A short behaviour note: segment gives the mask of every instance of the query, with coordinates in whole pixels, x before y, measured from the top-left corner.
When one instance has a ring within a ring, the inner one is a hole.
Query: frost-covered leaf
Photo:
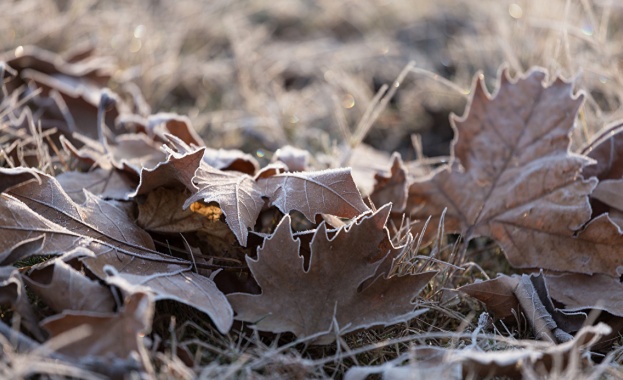
[[[204,218],[201,214],[193,212],[190,208],[184,210],[183,205],[187,197],[184,192],[163,187],[159,187],[148,193],[144,202],[138,205],[138,215],[137,224],[148,231],[164,233],[177,233],[195,231],[201,228],[204,223]]]
[[[124,210],[85,191],[87,201],[81,206],[72,201],[53,177],[40,173],[41,184],[29,182],[14,188],[9,193],[0,195],[0,240],[4,241],[7,247],[16,247],[23,242],[44,236],[45,244],[40,244],[36,253],[42,255],[59,255],[81,246],[90,249],[97,256],[81,259],[85,266],[102,280],[107,277],[105,266],[111,266],[132,282],[145,285],[153,291],[157,299],[173,299],[188,304],[211,316],[221,331],[226,332],[231,326],[233,313],[224,295],[217,289],[212,280],[191,271],[192,263],[156,252],[152,238],[131,219]]]
[[[460,287],[459,290],[479,300],[485,304],[488,311],[492,313],[494,317],[501,319],[514,316],[519,310],[519,302],[515,294],[515,290],[519,284],[519,277],[514,276],[500,275],[494,279],[477,282]]]
[[[36,170],[22,167],[12,169],[0,168],[0,175],[5,173],[9,173],[11,175],[4,176],[4,180],[0,183],[0,193],[4,192],[14,186],[16,186],[30,180],[35,180],[40,181]]]
[[[83,190],[86,189],[91,193],[107,199],[127,200],[129,196],[135,190],[136,182],[123,172],[115,170],[107,170],[100,168],[87,172],[68,171],[60,174],[55,177],[69,196],[77,203],[83,203],[86,199]]]
[[[86,276],[79,259],[83,257],[94,257],[95,253],[80,247],[59,257],[34,266],[28,272],[24,279],[28,286],[50,307],[59,313],[65,310],[100,312],[114,312],[115,304],[111,290]]]
[[[329,214],[347,218],[352,218],[368,210],[350,174],[350,168],[305,172],[281,173],[265,178],[258,179],[257,183],[261,188],[264,195],[268,197],[270,204],[275,206],[285,214],[293,210],[299,211],[309,220],[313,222],[317,214]]]
[[[618,317],[623,317],[623,285],[618,278],[600,274],[589,275],[576,273],[552,273],[546,275],[547,286],[552,298],[564,305],[566,310],[575,311],[590,309],[604,310]]]
[[[544,275],[540,273],[531,275],[515,275],[511,276],[501,275],[494,279],[467,285],[458,289],[469,295],[480,300],[499,318],[513,317],[518,318],[521,312],[532,327],[534,333],[537,338],[553,342],[565,342],[572,339],[573,334],[580,329],[586,321],[586,314],[564,310],[555,307],[550,296]]]
[[[146,194],[159,187],[184,187],[192,191],[197,191],[192,182],[192,179],[201,161],[203,154],[203,148],[184,154],[172,153],[167,157],[166,161],[160,163],[155,167],[151,169],[143,168],[140,173],[140,181],[136,190],[130,197]]]
[[[85,360],[89,356],[106,358],[106,360],[120,359],[125,360],[136,360],[136,355],[140,353],[139,358],[145,357],[145,349],[143,341],[144,335],[150,332],[154,310],[154,304],[152,296],[145,292],[137,292],[126,298],[123,309],[118,313],[100,313],[73,311],[67,311],[44,320],[41,325],[50,332],[52,338],[59,337],[63,334],[70,334],[66,343],[57,349],[57,352],[72,358]],[[77,338],[71,339],[72,330],[80,334]]]
[[[392,157],[392,163],[389,176],[377,173],[375,176],[375,185],[370,197],[375,206],[379,207],[390,202],[393,204],[393,212],[403,212],[406,206],[408,189],[407,171],[399,154],[395,153]]]
[[[483,351],[478,348],[450,349],[428,346],[417,346],[410,349],[411,356],[403,355],[400,361],[391,362],[377,366],[362,367],[356,366],[349,369],[345,375],[344,380],[363,380],[374,374],[380,375],[382,379],[410,379],[447,378],[452,379],[475,378],[547,378],[560,376],[561,373],[578,376],[590,374],[593,364],[590,359],[589,350],[604,336],[610,334],[611,328],[605,324],[601,323],[594,326],[584,326],[572,340],[558,345],[550,344],[538,345],[534,342],[524,342],[523,347],[492,351]],[[404,366],[399,364],[405,362]]]
[[[296,148],[287,144],[286,146],[282,147],[275,152],[270,162],[281,162],[286,165],[289,171],[306,171],[308,168],[309,157],[310,155],[308,151]]]
[[[193,203],[199,201],[218,203],[226,218],[226,222],[243,246],[247,244],[248,229],[254,225],[264,204],[263,194],[253,178],[248,175],[237,172],[223,171],[202,163],[197,170],[194,182],[199,189],[196,193],[186,200],[183,208],[187,208]]]
[[[590,161],[586,158],[569,152],[569,135],[583,96],[572,96],[570,84],[558,79],[549,85],[544,85],[545,72],[534,70],[512,82],[506,72],[502,74],[497,93],[489,97],[482,80],[475,83],[472,98],[465,116],[454,120],[455,137],[451,162],[427,177],[416,181],[410,186],[407,211],[412,217],[425,220],[430,215],[436,221],[447,207],[445,231],[462,233],[467,241],[478,236],[489,236],[498,242],[512,265],[519,267],[537,267],[586,273],[615,273],[616,267],[623,264],[623,256],[613,257],[611,252],[591,248],[597,241],[585,232],[575,237],[576,232],[589,220],[591,213],[588,196],[596,184],[596,180],[583,180],[579,172]]]
[[[153,139],[157,139],[163,142],[169,141],[167,135],[173,135],[180,139],[185,143],[197,146],[203,146],[203,141],[193,127],[189,118],[185,116],[171,113],[160,112],[149,116],[145,119],[137,115],[122,115],[117,123],[123,126],[125,129],[143,133]]]
[[[330,239],[325,224],[321,223],[310,243],[311,252],[307,269],[301,254],[301,240],[292,238],[289,215],[284,217],[273,234],[258,251],[258,259],[247,258],[247,263],[263,292],[258,295],[241,293],[229,294],[228,298],[237,314],[236,319],[255,323],[257,329],[274,332],[290,331],[300,337],[328,332],[316,339],[315,343],[322,344],[330,343],[335,338],[332,327],[341,333],[378,325],[388,325],[411,319],[423,311],[415,309],[414,299],[436,272],[428,272],[411,275],[387,277],[379,269],[387,258],[393,259],[401,251],[389,244],[388,230],[384,227],[390,209],[387,205],[371,215],[363,216],[350,225],[337,231]]]
[[[354,217],[368,210],[350,175],[350,169],[339,169],[311,172],[279,173],[275,170],[266,176],[260,175],[257,179],[239,172],[219,170],[202,162],[194,178],[194,183],[200,189],[185,202],[184,208],[197,201],[212,202],[218,203],[226,218],[227,223],[243,246],[247,244],[248,229],[254,225],[267,199],[268,205],[274,205],[285,214],[293,210],[299,211],[312,222],[316,215],[324,213],[349,218]]]

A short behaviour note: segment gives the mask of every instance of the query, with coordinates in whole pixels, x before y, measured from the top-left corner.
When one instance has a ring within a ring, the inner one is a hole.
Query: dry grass
[[[399,150],[407,160],[417,157],[410,135],[420,134],[424,156],[446,155],[452,135],[447,119],[450,112],[462,113],[474,73],[482,70],[491,85],[500,66],[506,63],[513,72],[522,72],[537,64],[577,82],[576,88],[588,92],[573,139],[577,147],[605,125],[622,117],[623,79],[620,69],[623,8],[618,3],[598,0],[565,1],[431,0],[297,1],[249,0],[177,1],[18,0],[4,2],[0,23],[0,51],[11,51],[22,45],[33,45],[68,54],[86,44],[96,47],[98,57],[108,57],[119,66],[109,86],[114,90],[139,88],[146,100],[141,112],[172,111],[188,115],[209,146],[241,149],[266,160],[276,148],[289,144],[312,151],[315,166],[348,165],[347,150],[362,141],[384,151]],[[512,346],[515,339],[532,337],[527,326],[478,325],[481,306],[451,290],[480,278],[513,272],[501,254],[488,241],[478,241],[464,257],[454,242],[441,240],[437,246],[423,252],[412,250],[412,261],[419,265],[423,262],[442,271],[424,292],[422,304],[431,311],[409,324],[348,334],[329,347],[314,347],[288,336],[262,336],[241,326],[223,337],[195,311],[170,304],[160,305],[154,326],[152,359],[161,378],[277,378],[340,377],[352,364],[375,365],[402,357],[414,343],[456,348],[472,344],[472,332],[478,331],[477,345],[489,351]],[[2,341],[1,373],[22,375],[24,357],[13,351],[8,341]],[[408,67],[393,95],[374,118],[375,95],[384,84],[390,85]],[[52,370],[42,362],[38,372],[54,376],[90,377],[88,373]],[[38,162],[53,163],[41,140],[36,141]],[[193,360],[190,368],[180,361],[189,355]],[[620,355],[613,355],[613,362],[621,361]],[[437,260],[427,262],[432,253]],[[9,105],[2,103],[0,113]],[[52,172],[51,166],[40,169]]]

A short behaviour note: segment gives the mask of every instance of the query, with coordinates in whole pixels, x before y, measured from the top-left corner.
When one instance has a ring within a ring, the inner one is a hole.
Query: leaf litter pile
[[[66,61],[47,51],[27,47],[19,56],[5,54],[0,65],[1,90],[0,169],[0,299],[2,303],[2,378],[46,374],[79,378],[139,376],[146,377],[286,377],[403,378],[574,375],[616,375],[623,319],[623,129],[615,123],[581,149],[571,150],[570,134],[584,98],[569,82],[536,68],[514,77],[502,69],[494,94],[488,92],[481,77],[475,79],[464,116],[451,119],[455,134],[449,160],[441,164],[424,160],[404,161],[397,152],[382,172],[371,159],[358,161],[358,174],[347,167],[321,165],[305,150],[283,145],[263,166],[249,153],[211,146],[196,133],[187,117],[170,113],[142,113],[139,98],[106,90],[107,72],[97,61],[85,56]],[[478,246],[495,242],[515,274],[489,278],[477,263]],[[480,273],[485,281],[455,281],[466,272]],[[462,317],[466,304],[480,311]],[[442,326],[430,314],[446,315]],[[474,300],[483,302],[485,313]]]

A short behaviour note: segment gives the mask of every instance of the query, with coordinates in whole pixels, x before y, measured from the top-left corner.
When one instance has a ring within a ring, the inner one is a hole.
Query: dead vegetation
[[[621,76],[618,69],[621,10],[616,4],[595,1],[509,2],[297,1],[203,2],[57,1],[10,1],[0,23],[0,79],[0,297],[2,308],[0,377],[87,378],[394,378],[617,378],[621,376],[622,284],[622,221]]]

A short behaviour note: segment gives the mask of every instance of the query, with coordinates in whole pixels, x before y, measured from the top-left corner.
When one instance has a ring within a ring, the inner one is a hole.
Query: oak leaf
[[[339,229],[332,238],[328,236],[325,222],[321,223],[314,235],[310,244],[311,253],[307,269],[301,254],[301,241],[292,237],[289,214],[284,217],[273,234],[258,251],[258,259],[247,258],[247,263],[262,291],[259,295],[240,293],[229,294],[228,298],[237,314],[236,319],[255,323],[257,329],[274,332],[290,331],[300,337],[320,334],[315,343],[322,344],[331,343],[336,336],[330,332],[332,326],[342,333],[378,325],[388,325],[411,319],[424,311],[415,309],[414,299],[436,272],[388,277],[379,269],[386,260],[395,258],[401,250],[391,246],[385,225],[390,209],[389,205],[372,214],[363,216],[347,227]]]
[[[511,264],[517,267],[539,267],[562,271],[614,273],[616,266],[623,264],[623,258],[616,258],[609,252],[601,252],[591,246],[597,242],[585,232],[575,237],[576,232],[590,219],[591,213],[588,196],[597,183],[595,179],[583,180],[580,174],[581,169],[590,162],[588,158],[569,152],[570,134],[583,95],[572,96],[570,84],[558,78],[549,85],[544,84],[545,72],[537,69],[511,82],[506,71],[502,74],[497,92],[489,97],[482,80],[476,81],[466,115],[452,121],[456,136],[452,146],[453,154],[449,163],[426,177],[415,181],[409,188],[407,212],[412,218],[438,220],[443,210],[447,208],[445,229],[449,232],[462,233],[466,241],[478,236],[489,236],[499,243]]]

